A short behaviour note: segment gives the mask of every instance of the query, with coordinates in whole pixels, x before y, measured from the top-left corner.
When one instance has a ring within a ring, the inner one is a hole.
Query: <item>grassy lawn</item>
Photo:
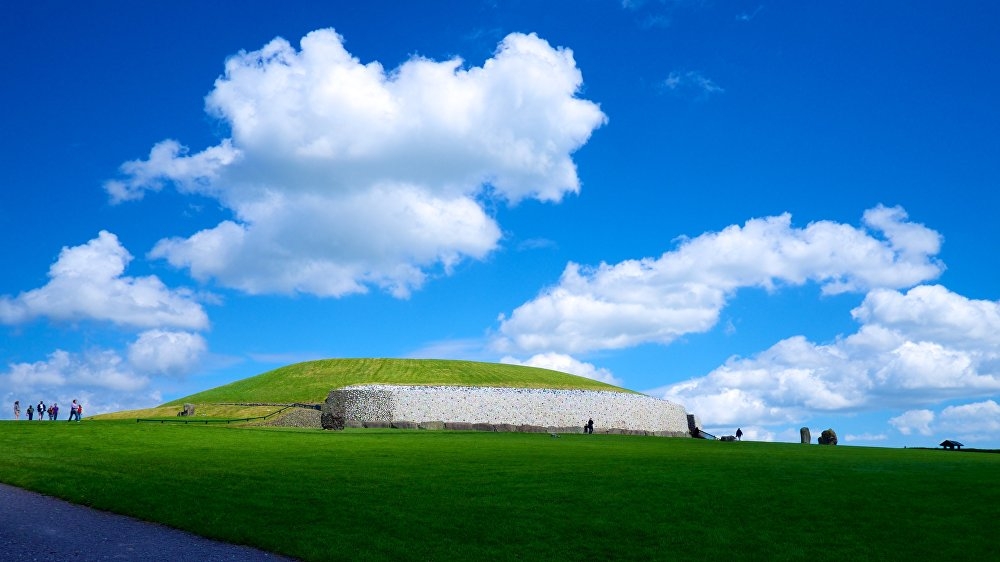
[[[214,538],[251,545],[308,560],[603,560],[784,560],[989,559],[995,556],[994,522],[1000,517],[1000,455],[935,451],[721,442],[643,437],[489,433],[360,430],[340,432],[86,421],[79,423],[0,422],[0,480],[79,503],[163,523]]]
[[[176,422],[187,421],[194,423],[206,420],[229,420],[261,417],[276,413],[283,409],[283,406],[249,406],[206,404],[197,404],[196,409],[196,416],[186,419],[177,417],[177,414],[183,408],[177,405],[163,406],[138,410],[128,410],[90,416],[89,420],[127,420],[133,422],[138,418],[171,420]]]

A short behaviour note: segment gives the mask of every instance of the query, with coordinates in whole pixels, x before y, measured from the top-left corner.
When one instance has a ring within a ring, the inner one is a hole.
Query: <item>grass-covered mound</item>
[[[523,366],[454,360],[404,359],[369,358],[365,359],[327,359],[294,364],[178,399],[163,405],[177,407],[185,403],[202,404],[235,403],[317,403],[325,401],[331,390],[347,386],[365,384],[478,386],[517,388],[537,388],[599,390],[630,392],[625,389],[590,379],[551,370]]]

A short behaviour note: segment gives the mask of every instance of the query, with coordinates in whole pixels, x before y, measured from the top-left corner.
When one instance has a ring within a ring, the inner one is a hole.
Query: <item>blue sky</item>
[[[134,3],[23,2],[7,7],[0,29],[2,43],[0,245],[0,394],[7,403],[83,400],[89,413],[149,406],[290,363],[325,357],[429,357],[524,363],[593,377],[681,403],[721,435],[741,427],[749,439],[797,441],[799,427],[835,428],[846,445],[931,446],[948,437],[979,447],[1000,447],[1000,311],[997,208],[1000,173],[1000,39],[994,29],[1000,10],[993,3],[588,1],[580,2],[348,2]]]

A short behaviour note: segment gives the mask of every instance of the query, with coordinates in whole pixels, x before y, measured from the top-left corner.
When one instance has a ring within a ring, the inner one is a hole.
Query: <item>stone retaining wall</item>
[[[582,432],[583,426],[590,417],[595,421],[595,432],[673,436],[689,436],[687,414],[682,406],[641,394],[605,391],[437,386],[359,385],[332,390],[323,408],[324,418],[337,421],[332,427],[389,427],[431,429],[438,428],[489,431],[527,431]]]
[[[321,428],[321,413],[319,410],[304,408],[293,408],[279,415],[264,421],[262,425],[281,427]]]

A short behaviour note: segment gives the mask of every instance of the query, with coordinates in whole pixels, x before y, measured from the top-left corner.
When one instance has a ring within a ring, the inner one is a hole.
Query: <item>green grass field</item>
[[[386,430],[325,431],[142,424],[85,420],[81,423],[0,422],[0,480],[83,504],[163,523],[226,541],[248,544],[308,560],[906,560],[988,560],[996,556],[995,522],[1000,514],[1000,455],[936,451],[722,442],[648,437],[483,433]]]

